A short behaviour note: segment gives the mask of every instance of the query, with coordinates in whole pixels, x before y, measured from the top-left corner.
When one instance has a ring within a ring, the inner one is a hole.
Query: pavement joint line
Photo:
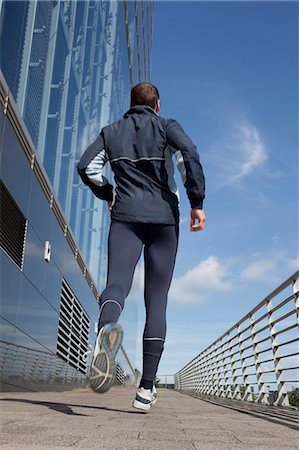
[[[240,439],[233,434],[232,433],[232,437],[237,441],[240,443],[243,443]]]

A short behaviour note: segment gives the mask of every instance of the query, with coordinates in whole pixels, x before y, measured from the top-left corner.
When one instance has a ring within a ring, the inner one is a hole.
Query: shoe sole
[[[116,363],[115,359],[122,342],[123,336],[123,328],[118,324],[109,324],[104,326],[97,337],[90,372],[90,386],[95,392],[104,393],[110,389],[114,381],[116,374]]]
[[[151,407],[151,403],[147,404],[145,404],[135,399],[133,402],[132,406],[137,409],[145,411],[149,411]]]

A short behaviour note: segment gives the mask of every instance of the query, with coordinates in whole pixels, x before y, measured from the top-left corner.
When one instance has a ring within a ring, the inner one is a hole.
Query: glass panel
[[[1,24],[0,55],[0,64],[3,74],[9,85],[10,90],[16,101],[18,92],[21,69],[23,62],[23,58],[22,58],[25,41],[24,37],[26,30],[27,21],[29,6],[29,2],[9,1],[3,1],[1,11]]]
[[[50,207],[49,201],[46,197],[40,186],[39,182],[35,176],[33,176],[31,186],[29,207],[28,214],[28,219],[31,226],[34,230],[38,237],[41,242],[43,243],[49,239],[50,225],[51,221],[50,219],[53,215],[53,211]]]
[[[1,294],[0,313],[2,317],[13,323],[16,323],[18,314],[19,295],[21,278],[21,272],[9,257],[0,249],[1,282],[1,286],[0,290]],[[10,336],[4,336],[4,330],[1,329],[1,339],[7,340]],[[5,283],[3,282],[5,279]]]
[[[25,251],[23,271],[25,275],[29,278],[32,284],[43,294],[45,289],[45,283],[46,267],[47,263],[44,259],[44,246],[38,238],[34,232],[30,225],[28,225],[27,232],[25,247]]]
[[[9,122],[7,121],[3,137],[3,151],[1,161],[1,177],[3,181],[24,215],[27,219],[28,213],[29,194],[32,175],[32,171],[26,157],[14,132]]]
[[[23,74],[21,71],[21,76],[20,91],[25,84],[23,75],[26,70],[26,89],[24,92],[24,99],[21,106],[21,91],[19,95],[18,102],[22,111],[22,115],[27,126],[34,144],[36,146],[38,145],[39,127],[41,111],[43,100],[43,93],[46,74],[46,61],[50,37],[50,27],[52,8],[52,2],[35,2],[30,3],[28,22],[29,22],[34,13],[34,27],[32,31],[30,42],[25,38],[25,47],[23,55],[25,58],[28,50],[29,56],[28,61],[23,61]]]
[[[21,284],[20,297],[21,300],[18,308],[19,312],[17,322],[16,324],[19,329],[34,339],[38,343],[44,346],[45,350],[50,350],[55,353],[56,351],[56,345],[58,321],[58,314],[46,301],[33,285],[23,276]],[[30,344],[31,348],[36,348],[36,344],[33,342],[29,342],[25,345],[29,346]],[[18,344],[25,346],[24,341],[22,341]]]
[[[50,224],[49,239],[51,246],[51,259],[56,265],[62,273],[64,264],[65,254],[71,251],[61,228],[54,215],[52,215],[50,220]]]
[[[60,297],[61,291],[62,275],[53,260],[51,259],[46,265],[45,289],[45,296],[47,300],[56,311],[59,312]]]

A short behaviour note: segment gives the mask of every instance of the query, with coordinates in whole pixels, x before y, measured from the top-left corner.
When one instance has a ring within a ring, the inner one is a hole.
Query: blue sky
[[[174,373],[227,330],[298,268],[298,191],[297,187],[298,163],[298,68],[298,2],[158,2],[154,1],[154,27],[152,61],[152,82],[158,86],[161,96],[161,116],[177,119],[197,146],[206,175],[207,193],[204,207],[207,217],[206,229],[199,233],[189,233],[189,203],[181,185],[181,223],[179,252],[172,286],[169,297],[167,342],[158,373]],[[141,313],[140,331],[144,318]]]

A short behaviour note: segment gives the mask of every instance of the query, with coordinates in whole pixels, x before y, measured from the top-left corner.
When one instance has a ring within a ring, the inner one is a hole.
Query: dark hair
[[[131,105],[132,107],[138,105],[147,105],[154,109],[159,98],[159,92],[157,88],[153,85],[149,83],[145,82],[135,85],[131,90]]]

